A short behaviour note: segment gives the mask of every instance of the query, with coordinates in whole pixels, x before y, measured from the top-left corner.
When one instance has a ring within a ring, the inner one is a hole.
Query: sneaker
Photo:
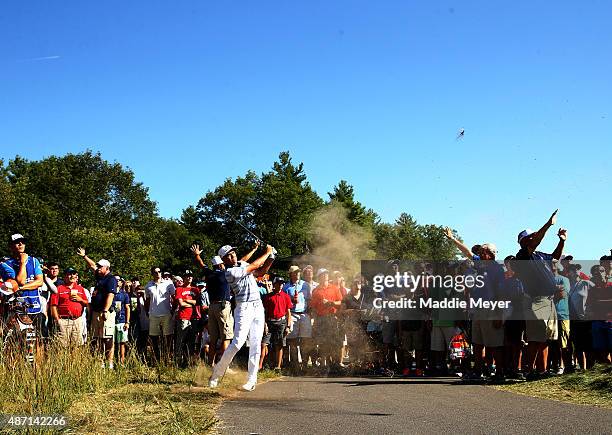
[[[564,373],[564,369],[563,367],[559,367],[556,371],[556,375],[563,375]]]
[[[218,386],[218,379],[213,379],[212,376],[209,380],[208,386],[211,388],[217,388]]]
[[[417,377],[423,377],[424,375],[424,371],[422,369],[416,368],[414,371],[414,375]]]
[[[402,376],[409,376],[410,374],[410,369],[408,368],[404,368],[402,371]]]
[[[247,382],[247,383],[241,386],[240,389],[243,391],[251,392],[252,391],[255,389],[256,385],[255,383]]]

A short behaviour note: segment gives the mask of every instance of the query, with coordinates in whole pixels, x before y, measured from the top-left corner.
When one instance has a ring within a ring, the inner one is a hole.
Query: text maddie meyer
[[[502,309],[506,309],[510,307],[510,301],[506,300],[492,301],[480,298],[469,298],[469,302],[458,298],[448,298],[440,300],[435,300],[431,298],[425,298],[416,300],[403,297],[396,300],[387,300],[383,298],[375,298],[373,301],[374,308],[379,309],[468,309],[486,309],[491,310]]]

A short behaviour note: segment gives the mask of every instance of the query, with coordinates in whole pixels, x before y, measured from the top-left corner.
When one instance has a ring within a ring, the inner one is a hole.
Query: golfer
[[[234,313],[234,338],[220,360],[214,367],[209,383],[210,388],[214,388],[218,386],[219,379],[223,376],[237,352],[241,349],[249,336],[248,380],[241,388],[246,391],[253,391],[256,385],[261,349],[261,342],[264,330],[265,320],[264,309],[255,277],[265,274],[269,269],[274,259],[274,247],[267,245],[265,254],[258,258],[250,264],[244,261],[238,261],[234,246],[225,245],[219,249],[218,254],[222,259],[226,267],[225,276],[235,297],[236,305]]]

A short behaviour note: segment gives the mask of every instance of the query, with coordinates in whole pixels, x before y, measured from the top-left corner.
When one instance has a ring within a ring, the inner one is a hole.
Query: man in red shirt
[[[178,313],[176,323],[175,356],[178,367],[187,367],[189,360],[189,356],[193,353],[195,344],[194,321],[200,314],[197,304],[200,297],[200,292],[198,288],[192,285],[193,277],[191,271],[186,271],[185,275],[185,279],[182,286],[176,289],[176,298],[178,306]]]
[[[314,321],[313,333],[320,350],[320,353],[324,362],[328,363],[327,367],[330,368],[332,363],[336,367],[340,367],[341,357],[341,350],[344,336],[340,337],[338,326],[338,321],[336,314],[342,303],[342,293],[338,287],[330,283],[329,278],[329,270],[322,268],[317,271],[317,277],[319,285],[314,291],[311,300],[310,306],[313,311],[315,316]]]
[[[292,328],[291,308],[293,308],[293,304],[289,295],[281,290],[285,282],[280,276],[273,279],[273,292],[265,295],[262,302],[264,306],[266,321],[270,335],[270,345],[274,350],[274,359],[276,363],[276,370],[281,370],[283,349],[286,345],[286,338]]]
[[[64,284],[57,286],[57,293],[53,293],[50,298],[51,314],[57,325],[59,330],[58,337],[59,341],[65,346],[74,345],[78,346],[83,344],[83,335],[84,325],[81,317],[84,309],[88,306],[87,297],[84,288],[78,282],[79,276],[77,271],[70,267],[65,270],[64,276]]]

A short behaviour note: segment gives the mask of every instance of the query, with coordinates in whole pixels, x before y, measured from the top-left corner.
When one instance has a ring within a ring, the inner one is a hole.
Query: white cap
[[[526,229],[522,231],[521,231],[518,236],[518,241],[519,245],[521,241],[524,237],[527,237],[533,234],[534,232],[534,231],[530,229]]]
[[[14,242],[21,239],[25,239],[25,237],[21,234],[18,233],[11,235],[11,241]]]
[[[328,273],[330,272],[327,269],[323,268],[319,268],[316,275],[317,277],[321,275],[321,274]]]
[[[213,266],[217,266],[218,265],[223,264],[223,261],[221,257],[217,255],[212,258],[212,262]]]
[[[97,265],[104,267],[109,267],[109,269],[111,265],[109,261],[105,259],[102,259],[97,262]]]
[[[183,280],[183,278],[182,277],[177,275],[178,276],[174,276],[174,280],[184,281]]]
[[[218,252],[218,256],[222,258],[232,251],[236,249],[235,248],[229,245],[225,245],[221,247]]]
[[[492,243],[486,243],[482,245],[483,250],[484,249],[486,249],[495,254],[498,252],[496,245]]]

